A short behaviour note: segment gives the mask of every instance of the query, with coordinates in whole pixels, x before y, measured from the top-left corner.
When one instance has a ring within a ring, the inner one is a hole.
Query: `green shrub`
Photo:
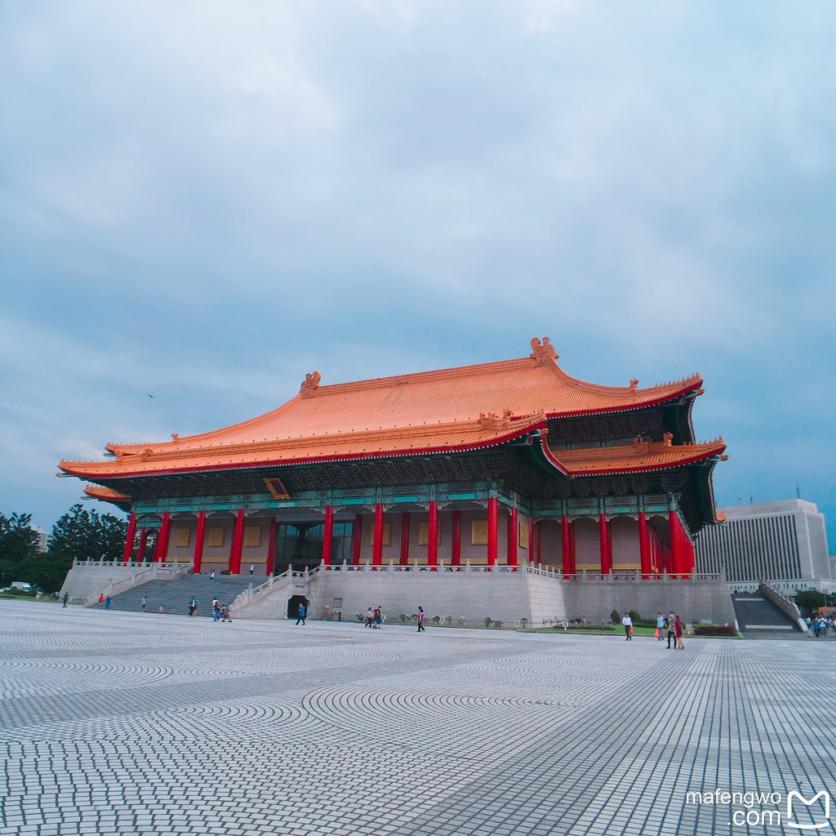
[[[610,615],[610,620],[612,624],[617,624],[621,623],[621,616],[618,611],[614,609]]]
[[[484,626],[487,628],[491,627],[492,619],[489,617],[485,617],[484,622]]]
[[[628,610],[628,614],[632,621],[634,625],[641,620],[641,614],[634,610]]]
[[[693,628],[693,635],[728,635],[733,636],[737,634],[734,626],[728,625],[698,625]]]

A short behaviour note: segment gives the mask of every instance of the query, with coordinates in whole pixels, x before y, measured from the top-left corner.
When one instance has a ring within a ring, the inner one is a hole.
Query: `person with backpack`
[[[665,628],[665,618],[660,611],[657,613],[656,628],[656,637],[657,641],[662,641]]]
[[[423,608],[419,605],[418,610],[417,620],[418,628],[417,632],[421,632],[425,631],[424,623],[425,619],[425,614]]]
[[[297,610],[297,616],[296,625],[297,627],[300,623],[305,627],[306,611],[306,607],[304,602],[299,602]]]

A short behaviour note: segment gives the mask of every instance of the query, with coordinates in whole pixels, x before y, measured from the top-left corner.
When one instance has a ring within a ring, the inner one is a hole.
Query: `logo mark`
[[[786,801],[787,803],[787,817],[786,826],[799,830],[818,830],[829,826],[831,797],[827,791],[822,790],[809,799],[805,798],[799,791],[790,791],[787,795]],[[826,821],[813,824],[799,824],[793,820],[793,800],[796,799],[802,804],[809,807],[816,803],[820,799],[822,799],[824,814]]]

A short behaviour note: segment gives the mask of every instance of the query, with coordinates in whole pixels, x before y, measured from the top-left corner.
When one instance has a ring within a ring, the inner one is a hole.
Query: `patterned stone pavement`
[[[425,635],[394,625],[375,632],[355,624],[250,621],[224,624],[178,616],[87,610],[21,602],[0,602],[0,744],[3,754],[1,834],[127,833],[241,834],[686,834],[802,832],[788,829],[784,799],[789,790],[829,790],[836,797],[833,754],[836,678],[833,642],[689,640],[685,652],[666,651],[652,639],[545,635],[429,627]],[[699,804],[688,793],[717,791],[779,793],[767,803]],[[821,801],[794,814],[800,823],[822,823]],[[784,815],[783,828],[762,812],[774,810]]]

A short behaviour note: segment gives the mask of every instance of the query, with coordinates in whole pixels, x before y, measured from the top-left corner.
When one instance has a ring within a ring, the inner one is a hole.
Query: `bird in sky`
[[[151,394],[147,394],[147,397],[152,399],[155,397]]]

